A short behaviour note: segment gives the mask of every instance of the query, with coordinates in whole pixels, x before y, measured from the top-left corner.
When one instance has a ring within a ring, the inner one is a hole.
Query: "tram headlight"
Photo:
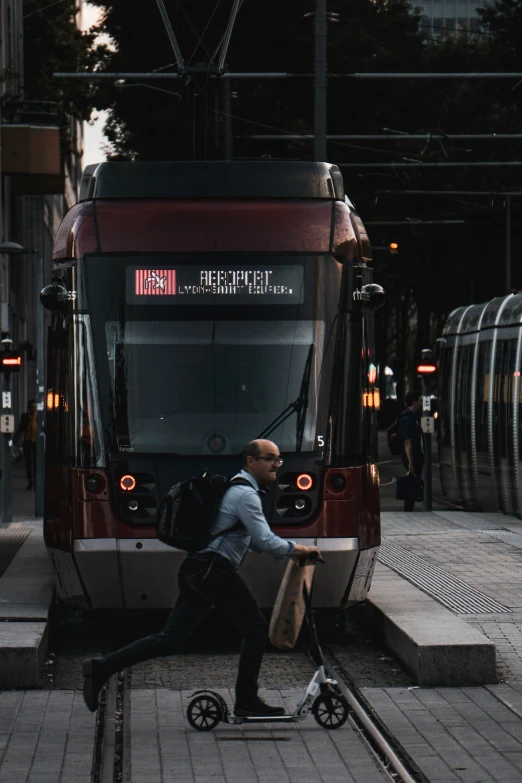
[[[131,512],[135,512],[139,509],[139,505],[138,501],[134,499],[130,499],[127,503],[127,507]]]
[[[296,484],[299,490],[303,491],[307,491],[311,489],[313,485],[313,479],[311,475],[306,473],[303,473],[298,476],[296,480]]]
[[[129,474],[126,474],[120,478],[120,482],[119,482],[121,490],[126,492],[131,491],[136,487],[136,481],[135,477]]]
[[[303,498],[297,498],[294,502],[294,506],[297,511],[303,511],[306,507],[307,504],[305,499]]]

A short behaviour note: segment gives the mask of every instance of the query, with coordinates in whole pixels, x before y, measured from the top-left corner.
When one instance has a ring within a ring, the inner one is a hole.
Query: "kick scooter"
[[[187,709],[187,717],[191,726],[198,731],[211,731],[221,722],[231,724],[258,723],[291,723],[303,721],[311,711],[319,726],[329,730],[340,728],[348,719],[348,705],[335,680],[328,678],[326,674],[323,655],[319,642],[317,630],[311,605],[311,594],[303,582],[303,594],[305,605],[305,620],[309,635],[311,656],[316,666],[315,672],[294,712],[274,717],[260,716],[238,717],[231,712],[222,696],[210,690],[195,691]],[[299,564],[304,567],[304,560]]]

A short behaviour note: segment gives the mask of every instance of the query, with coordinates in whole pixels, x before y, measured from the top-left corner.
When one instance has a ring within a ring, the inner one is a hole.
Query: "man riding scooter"
[[[254,440],[244,449],[244,468],[234,478],[244,479],[248,484],[231,485],[223,497],[211,530],[213,540],[201,551],[187,555],[178,574],[179,596],[162,631],[134,642],[102,658],[86,661],[83,666],[85,702],[90,711],[96,711],[99,691],[110,676],[132,665],[158,657],[177,654],[201,620],[213,606],[243,635],[236,686],[236,698],[234,712],[237,717],[284,715],[284,709],[266,704],[258,695],[258,676],[268,637],[268,623],[237,570],[249,549],[272,554],[277,560],[291,557],[321,556],[318,547],[301,545],[279,537],[272,532],[263,513],[260,496],[262,487],[276,479],[278,469],[283,463],[277,445],[267,440]]]

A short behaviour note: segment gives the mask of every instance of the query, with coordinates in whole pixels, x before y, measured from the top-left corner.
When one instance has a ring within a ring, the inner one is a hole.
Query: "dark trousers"
[[[416,496],[409,498],[405,498],[404,503],[404,512],[413,512],[416,499]],[[420,480],[422,477],[423,468],[423,464],[416,467],[415,476]],[[402,460],[406,470],[409,470],[409,463],[407,457],[403,455]]]
[[[236,686],[236,703],[246,703],[258,693],[258,676],[268,636],[268,624],[244,582],[230,562],[224,556],[208,554],[189,555],[181,566],[178,577],[179,596],[162,631],[131,643],[125,647],[102,658],[102,670],[106,678],[134,664],[159,657],[178,654],[192,632],[213,606],[243,635]]]
[[[34,480],[36,463],[36,443],[31,441],[24,441],[23,448],[26,472],[28,483],[32,485],[34,484]]]

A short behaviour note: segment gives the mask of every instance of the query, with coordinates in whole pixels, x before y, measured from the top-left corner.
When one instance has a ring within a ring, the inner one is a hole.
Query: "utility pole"
[[[12,458],[11,449],[14,427],[14,422],[12,422],[12,401],[10,377],[10,372],[4,370],[3,374],[2,393],[2,462],[1,489],[1,501],[2,509],[1,520],[4,525],[12,522]],[[12,342],[9,337],[2,340],[4,351],[8,350]],[[4,427],[4,420],[6,424]]]
[[[231,161],[233,152],[232,147],[231,97],[231,85],[230,78],[223,76],[221,82],[222,86],[223,124],[224,152],[224,160]]]
[[[432,384],[431,379],[436,372],[437,367],[434,361],[431,349],[423,349],[421,352],[421,360],[417,367],[417,373],[422,381],[422,392],[423,406],[421,418],[421,425],[423,433],[424,453],[425,458],[423,472],[424,489],[423,500],[423,511],[432,512],[432,435],[434,431],[434,417],[431,408],[431,400]]]
[[[508,294],[511,292],[511,196],[507,195],[505,200],[506,222],[505,261],[506,288],[505,293]]]
[[[327,161],[327,156],[327,38],[327,21],[326,0],[316,0],[315,25],[314,100],[314,160],[319,161]]]
[[[200,63],[196,65],[196,70],[192,77],[192,83],[193,135],[193,160],[207,160],[207,136],[208,114],[207,110],[208,88],[208,66],[204,63]]]
[[[43,288],[44,266],[44,258],[39,255],[37,263],[37,294],[36,325],[37,329],[36,340],[37,357],[36,372],[36,388],[37,404],[36,427],[36,454],[35,477],[35,517],[44,517],[44,472],[45,450],[44,415],[44,309],[39,300],[40,294]]]

